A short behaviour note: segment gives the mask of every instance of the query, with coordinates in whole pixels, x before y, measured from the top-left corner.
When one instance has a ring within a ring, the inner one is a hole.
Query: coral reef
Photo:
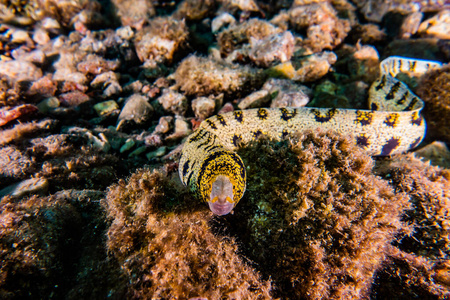
[[[238,152],[247,164],[248,189],[234,214],[218,224],[225,223],[243,247],[243,251],[255,264],[255,268],[273,280],[274,296],[313,299],[327,298],[334,299],[364,298],[368,295],[375,271],[380,267],[386,256],[386,250],[395,233],[403,227],[400,216],[404,208],[408,207],[408,200],[403,193],[395,193],[388,183],[371,174],[373,163],[369,156],[353,145],[345,138],[335,134],[310,132],[280,143],[264,141]]]
[[[449,297],[449,176],[448,172],[450,133],[448,65],[419,78],[398,77],[426,101],[424,114],[429,128],[426,139],[415,154],[442,168],[433,167],[409,155],[373,160],[334,134],[309,133],[278,142],[263,141],[241,150],[250,175],[248,190],[232,215],[220,218],[212,216],[205,205],[191,198],[175,174],[183,140],[209,116],[252,107],[314,106],[365,109],[369,86],[378,77],[379,60],[395,55],[448,62],[450,57],[449,26],[449,5],[446,1],[368,0],[295,0],[267,1],[243,0],[132,0],[93,1],[83,0],[0,0],[0,299],[94,299],[115,298],[241,299],[296,298],[444,299]]]
[[[269,293],[270,283],[259,280],[259,275],[248,266],[237,253],[237,245],[232,239],[217,237],[211,231],[207,222],[213,216],[187,195],[184,189],[170,181],[166,170],[142,170],[133,174],[127,182],[122,181],[110,187],[104,205],[112,222],[108,232],[108,249],[119,261],[130,281],[129,297],[138,298],[169,298],[174,299],[198,297],[210,299],[270,299]]]

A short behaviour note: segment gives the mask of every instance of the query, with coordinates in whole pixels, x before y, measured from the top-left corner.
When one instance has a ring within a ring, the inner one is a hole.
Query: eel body
[[[264,108],[235,111],[211,117],[202,122],[199,127],[186,141],[183,147],[179,167],[179,174],[182,182],[199,198],[207,202],[214,214],[221,215],[229,213],[244,194],[246,186],[246,176],[244,162],[234,151],[239,147],[264,135],[276,140],[280,140],[289,134],[319,127],[325,130],[332,130],[350,136],[356,144],[362,147],[371,155],[390,155],[404,152],[417,146],[422,140],[425,134],[426,124],[420,113],[424,105],[422,100],[410,91],[406,85],[393,77],[400,72],[420,74],[432,68],[441,66],[438,62],[397,57],[389,57],[380,64],[381,76],[372,85],[369,91],[369,110],[312,108],[308,107],[294,108]]]

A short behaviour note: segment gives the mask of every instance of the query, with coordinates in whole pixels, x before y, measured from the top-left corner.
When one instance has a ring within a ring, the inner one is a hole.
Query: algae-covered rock
[[[411,208],[404,212],[402,219],[410,225],[407,231],[403,234],[403,238],[394,244],[397,248],[390,250],[389,257],[391,263],[378,273],[374,291],[380,295],[378,299],[382,299],[386,296],[405,299],[415,297],[422,299],[447,299],[450,295],[450,285],[448,279],[450,275],[450,270],[448,266],[450,259],[450,225],[449,221],[450,211],[450,170],[436,166],[432,166],[410,154],[398,156],[393,160],[385,162],[378,167],[378,173],[384,177],[389,178],[397,192],[406,194],[410,197]]]
[[[428,138],[433,138],[442,140],[446,142],[450,142],[450,67],[446,66],[438,70],[435,70],[425,75],[420,84],[417,91],[417,95],[423,99],[425,103],[425,107],[423,113],[427,121],[428,128],[427,132]]]
[[[274,296],[283,298],[328,299],[360,299],[368,296],[375,271],[380,268],[386,256],[386,248],[399,230],[404,226],[400,219],[401,211],[410,206],[404,194],[395,192],[386,182],[372,174],[373,163],[370,157],[344,137],[331,133],[319,133],[307,132],[287,141],[278,142],[262,141],[239,152],[246,164],[248,179],[246,194],[235,209],[235,214],[225,218],[233,236],[239,240],[245,254],[254,261],[257,269],[273,280]]]
[[[205,96],[212,95],[217,95],[221,93],[225,93],[229,95],[239,95],[246,91],[252,90],[261,86],[265,76],[260,70],[241,65],[227,63],[223,61],[218,61],[208,58],[192,55],[184,59],[180,64],[174,74],[177,85],[186,95]]]
[[[120,273],[114,260],[108,259],[104,250],[103,234],[106,227],[104,216],[99,204],[99,199],[104,195],[101,191],[86,190],[82,191],[66,190],[48,197],[38,197],[34,196],[20,201],[7,197],[2,198],[0,204],[0,221],[1,225],[0,236],[0,299],[42,299],[61,298],[72,299],[105,298],[112,295],[119,295],[124,285],[120,278]]]
[[[110,187],[104,204],[112,223],[108,231],[108,250],[118,259],[130,282],[128,297],[143,298],[185,299],[196,297],[211,299],[270,299],[269,293],[270,283],[260,280],[258,273],[249,267],[237,253],[237,244],[233,239],[217,237],[211,231],[207,223],[213,215],[188,195],[186,191],[170,182],[166,172],[161,170],[151,171],[141,170],[131,176],[128,182],[122,181]]]

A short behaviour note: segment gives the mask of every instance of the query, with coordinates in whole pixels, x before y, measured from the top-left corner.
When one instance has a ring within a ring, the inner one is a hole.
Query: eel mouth
[[[231,212],[235,205],[233,198],[233,186],[229,178],[223,175],[218,175],[212,184],[210,196],[208,202],[209,207],[212,212],[217,215],[225,215]]]
[[[208,201],[209,207],[211,211],[215,214],[220,216],[225,215],[229,213],[233,210],[234,206],[234,203],[229,203],[221,204],[217,202],[214,202]]]

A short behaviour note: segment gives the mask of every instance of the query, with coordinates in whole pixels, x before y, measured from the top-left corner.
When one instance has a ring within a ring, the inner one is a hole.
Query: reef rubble
[[[450,81],[449,4],[445,1],[369,0],[365,1],[331,0],[179,0],[173,1],[127,0],[93,1],[32,0],[28,1],[0,1],[0,298],[5,299],[357,299],[450,299]],[[426,103],[423,112],[428,128],[425,140],[413,152],[386,157],[370,157],[345,136],[319,130],[302,132],[275,142],[264,136],[238,150],[246,165],[248,184],[245,195],[230,215],[215,216],[182,185],[178,176],[178,161],[184,140],[212,115],[251,108],[301,106],[354,109],[366,109],[369,87],[380,75],[380,62],[391,55],[438,61],[444,65],[421,76],[404,72],[396,76]]]

